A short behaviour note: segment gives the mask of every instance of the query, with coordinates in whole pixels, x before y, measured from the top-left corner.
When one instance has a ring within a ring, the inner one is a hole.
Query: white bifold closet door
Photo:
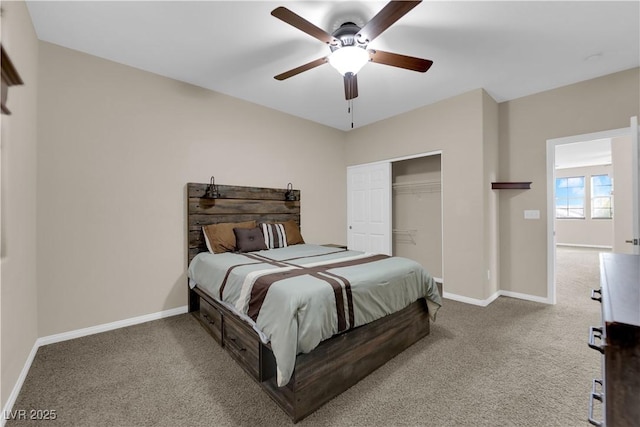
[[[391,212],[391,163],[387,162],[353,166],[347,167],[347,191],[348,197],[347,232],[349,249],[382,254],[392,255]]]

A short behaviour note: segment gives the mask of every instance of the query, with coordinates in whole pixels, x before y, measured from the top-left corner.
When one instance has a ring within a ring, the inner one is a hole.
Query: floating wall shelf
[[[492,185],[492,189],[530,189],[531,187],[531,183],[533,182],[493,182]]]
[[[1,103],[0,107],[2,114],[10,115],[11,113],[6,105],[8,92],[8,87],[15,85],[22,85],[23,83],[17,71],[2,46],[0,44],[0,48],[1,82]]]

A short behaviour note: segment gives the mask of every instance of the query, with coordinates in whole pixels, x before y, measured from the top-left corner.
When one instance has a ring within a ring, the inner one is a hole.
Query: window
[[[613,217],[612,190],[612,179],[607,175],[593,175],[591,178],[591,218],[598,219],[610,219]]]
[[[556,194],[556,218],[584,218],[584,191],[585,177],[567,177],[565,178],[557,178],[555,190]]]

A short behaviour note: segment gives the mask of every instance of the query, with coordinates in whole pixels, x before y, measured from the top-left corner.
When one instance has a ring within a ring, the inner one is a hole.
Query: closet
[[[413,259],[423,266],[436,278],[442,278],[442,200],[441,169],[441,155],[437,154],[392,162],[392,255]]]
[[[349,249],[404,257],[415,260],[428,270],[435,279],[441,282],[443,277],[442,233],[442,209],[441,156],[440,152],[352,166],[347,167],[347,191],[348,195],[347,210],[347,237]]]

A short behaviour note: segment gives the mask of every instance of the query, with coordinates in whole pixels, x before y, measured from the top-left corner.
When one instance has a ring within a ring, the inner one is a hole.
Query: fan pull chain
[[[349,99],[351,100],[348,100],[348,113],[350,114],[351,118],[351,126],[352,130],[354,128],[353,109],[353,99]]]

